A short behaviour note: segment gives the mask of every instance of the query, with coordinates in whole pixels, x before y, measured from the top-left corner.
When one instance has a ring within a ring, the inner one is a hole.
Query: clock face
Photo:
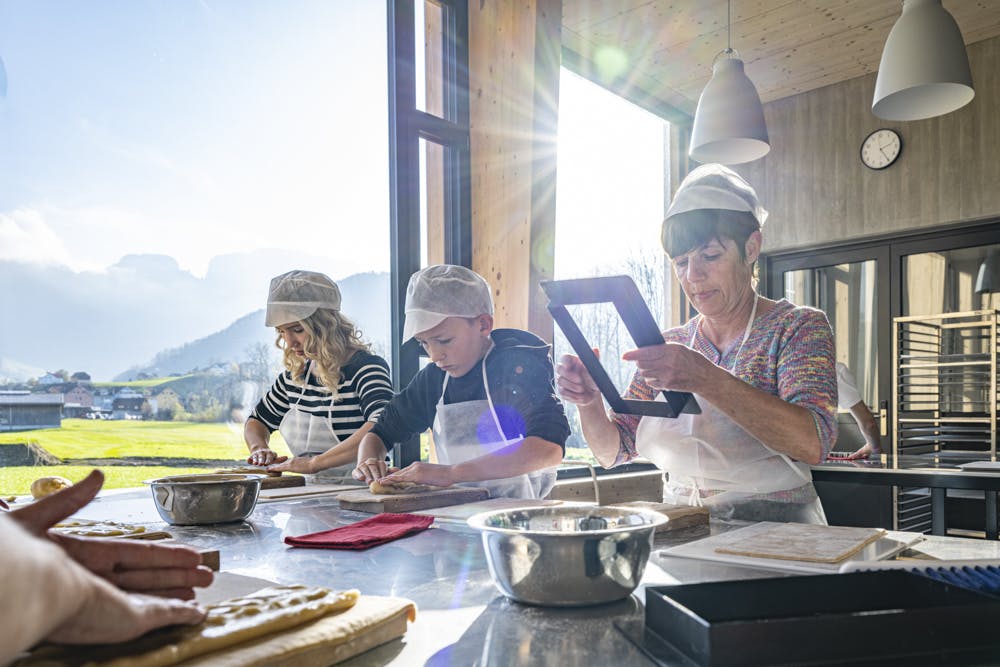
[[[862,161],[866,166],[872,169],[883,169],[891,165],[899,156],[901,149],[901,137],[896,131],[889,129],[879,129],[871,133],[862,144],[860,154]]]

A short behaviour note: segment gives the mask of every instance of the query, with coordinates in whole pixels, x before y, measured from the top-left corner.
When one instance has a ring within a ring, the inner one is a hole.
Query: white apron
[[[444,396],[448,383],[449,375],[445,377],[441,396],[438,401],[432,431],[437,457],[441,464],[454,464],[464,462],[494,452],[525,439],[522,433],[511,439],[505,439],[491,396],[486,371],[486,360],[493,347],[481,361],[482,376],[487,398],[445,405]],[[506,497],[535,499],[544,497],[551,491],[556,479],[555,467],[516,476],[471,483],[467,485],[489,488],[491,498]]]
[[[292,404],[279,425],[279,431],[294,456],[309,458],[323,453],[340,442],[332,426],[332,402],[327,417],[317,417],[298,408],[301,396]],[[314,475],[307,475],[307,480],[311,482],[342,481],[348,479],[355,483],[351,474],[356,466],[352,463],[324,470]],[[310,363],[303,384],[303,393],[308,384],[308,379],[311,374],[312,364]]]
[[[644,416],[640,421],[636,434],[636,450],[669,474],[664,493],[664,502],[698,506],[706,505],[716,517],[827,524],[821,503],[812,489],[813,501],[802,504],[763,500],[751,500],[751,496],[795,489],[813,483],[808,466],[768,447],[737,424],[703,397],[695,395],[703,411],[697,415],[683,413],[675,419]],[[733,374],[744,345],[750,334],[757,308],[756,297],[748,324],[728,372]],[[698,329],[697,325],[687,346],[693,348]]]

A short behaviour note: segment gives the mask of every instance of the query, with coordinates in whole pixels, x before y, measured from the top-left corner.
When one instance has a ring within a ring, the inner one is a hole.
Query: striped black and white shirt
[[[387,362],[380,357],[363,351],[357,351],[341,369],[341,376],[336,402],[332,404],[332,395],[328,388],[322,385],[316,373],[307,371],[307,383],[305,387],[292,379],[290,372],[286,370],[279,375],[268,392],[256,405],[250,416],[264,424],[270,433],[276,430],[292,405],[313,416],[330,419],[335,433],[341,441],[349,437],[366,422],[376,420],[393,395]]]

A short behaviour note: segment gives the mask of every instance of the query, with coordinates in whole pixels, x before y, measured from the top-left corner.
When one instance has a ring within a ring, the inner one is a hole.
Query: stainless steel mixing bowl
[[[609,506],[557,507],[486,511],[469,518],[468,524],[481,532],[488,565],[494,582],[501,592],[519,602],[549,606],[580,606],[610,602],[628,597],[639,583],[651,551],[655,527],[668,521],[664,515],[644,509]]]
[[[252,512],[256,504],[264,475],[250,474],[197,474],[166,477],[145,481],[150,485],[156,509],[165,522],[175,525],[208,524],[241,521]]]

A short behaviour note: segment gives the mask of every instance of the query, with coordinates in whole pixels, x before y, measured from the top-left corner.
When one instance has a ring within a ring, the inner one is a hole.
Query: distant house
[[[16,392],[0,392],[0,432],[9,431],[24,431],[45,428],[61,428],[62,410],[65,397],[61,394],[35,394],[14,391]]]
[[[60,376],[52,373],[46,373],[46,374],[38,378],[38,385],[51,385],[63,383],[64,379]]]
[[[92,411],[94,406],[94,400],[93,393],[85,387],[79,384],[75,384],[70,386],[64,393],[65,402],[63,408],[63,418],[82,418]]]
[[[148,405],[144,395],[129,389],[122,389],[113,397],[111,418],[116,420],[127,419],[141,419],[144,415],[144,409],[148,409]]]

